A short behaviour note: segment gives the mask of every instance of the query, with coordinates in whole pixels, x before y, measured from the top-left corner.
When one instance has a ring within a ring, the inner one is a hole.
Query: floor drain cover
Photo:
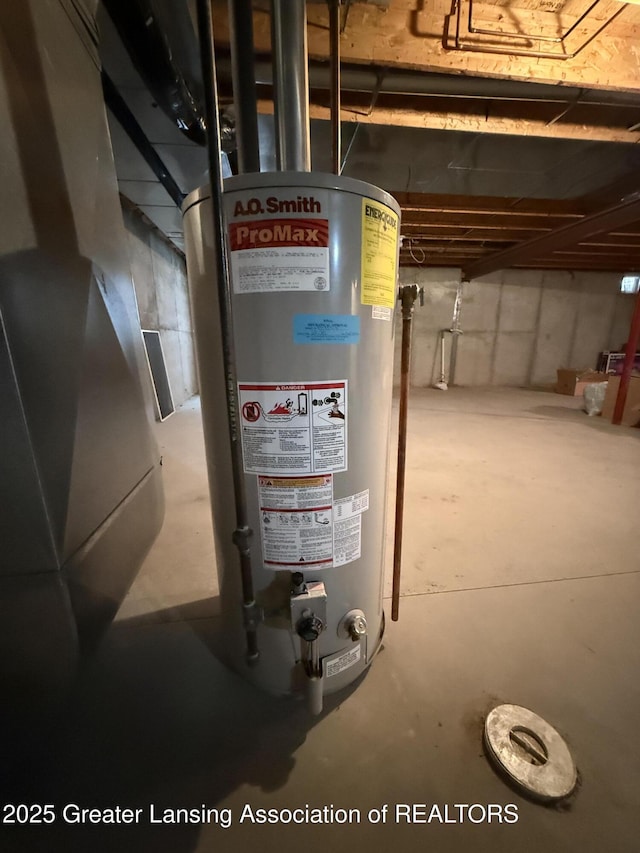
[[[557,800],[568,796],[574,789],[577,779],[576,768],[566,743],[556,730],[531,710],[516,705],[504,704],[493,709],[485,719],[484,738],[488,753],[493,762],[526,792],[542,800]]]

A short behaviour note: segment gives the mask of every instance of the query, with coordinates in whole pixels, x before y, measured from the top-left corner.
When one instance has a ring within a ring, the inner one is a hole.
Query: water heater
[[[246,174],[227,179],[224,185],[224,223],[230,271],[229,290],[236,369],[235,410],[232,414],[242,446],[242,464],[251,541],[251,571],[256,602],[259,656],[252,666],[246,662],[238,554],[232,540],[234,525],[225,388],[227,377],[222,365],[211,200],[208,186],[188,195],[183,207],[188,271],[193,303],[215,540],[226,648],[233,665],[266,690],[284,695],[306,686],[315,702],[354,681],[373,660],[382,638],[386,486],[391,410],[394,319],[396,301],[400,210],[395,200],[383,190],[353,179],[319,173],[279,172]]]

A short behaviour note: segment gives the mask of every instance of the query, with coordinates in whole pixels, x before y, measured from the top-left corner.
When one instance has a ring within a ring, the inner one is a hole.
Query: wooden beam
[[[481,242],[486,241],[493,242],[497,241],[511,243],[525,240],[551,229],[542,229],[538,230],[526,229],[521,231],[514,229],[488,229],[478,228],[470,229],[463,226],[442,226],[402,222],[401,230],[403,235],[417,241],[443,240]]]
[[[558,262],[551,260],[534,261],[524,264],[517,264],[512,267],[515,269],[520,269],[587,272],[604,272],[621,274],[628,273],[640,273],[640,264],[637,259],[632,262],[612,263],[574,262],[570,263]],[[467,257],[447,256],[430,256],[426,254],[425,260],[416,261],[407,255],[400,257],[400,266],[423,267],[453,267],[463,270],[468,261]],[[421,259],[422,255],[417,252],[416,256]]]
[[[464,242],[493,245],[518,243],[537,235],[543,231],[534,231],[529,229],[521,231],[504,229],[471,229],[431,226],[407,224],[403,222],[401,228],[403,236],[410,238],[417,245],[423,245],[438,242],[448,241],[453,244]],[[618,252],[622,249],[640,250],[640,235],[630,235],[624,238],[606,234],[590,240],[577,243],[574,251],[583,251],[588,249]],[[552,229],[544,229],[547,234]]]
[[[434,226],[438,225],[455,226],[463,225],[469,228],[487,228],[498,232],[503,229],[513,229],[523,231],[533,230],[546,232],[566,224],[567,219],[551,215],[547,216],[542,223],[536,215],[525,214],[516,219],[502,212],[491,214],[443,212],[432,212],[434,213],[415,214],[409,219],[401,219],[401,232],[404,225],[418,225],[422,224]],[[579,221],[579,216],[574,219],[569,221]]]
[[[384,107],[376,104],[370,114],[363,110],[350,109],[343,103],[341,111],[341,121],[357,124],[385,125],[409,127],[420,129],[451,130],[476,133],[487,133],[561,139],[573,139],[634,144],[640,142],[640,130],[630,131],[623,127],[611,127],[582,123],[563,122],[551,124],[547,121],[525,118],[513,118],[496,115],[485,115],[451,111],[440,113],[430,111],[428,99],[422,99],[421,110]],[[310,119],[330,121],[330,107],[311,102],[309,109]],[[258,102],[258,113],[268,115],[273,114],[273,101],[262,98]]]
[[[363,124],[400,126],[422,129],[449,130],[474,133],[487,133],[561,139],[572,139],[626,143],[634,144],[640,141],[640,132],[619,128],[567,122],[549,124],[549,122],[524,118],[512,118],[496,116],[473,115],[451,111],[444,113],[429,112],[429,102],[422,104],[422,110],[383,107],[376,104],[370,115],[342,106],[341,115],[342,121]],[[328,107],[310,104],[310,115],[312,119],[329,120],[330,114]],[[273,110],[260,103],[260,111],[269,113]]]
[[[542,269],[572,271],[601,272],[607,272],[623,274],[629,272],[636,272],[640,269],[640,265],[637,258],[630,261],[624,259],[619,262],[594,263],[593,261],[581,261],[575,260],[570,263],[561,261],[547,260],[533,261],[521,264],[514,264],[513,269]]]
[[[418,245],[412,244],[411,249],[407,247],[406,251],[410,252],[419,248],[427,253],[434,254],[465,255],[468,259],[493,254],[493,247],[482,247],[470,245],[468,246],[462,246],[447,244],[422,244]]]
[[[493,196],[473,196],[436,193],[404,192],[394,192],[394,196],[404,211],[426,211],[463,213],[467,212],[491,214],[499,213],[511,216],[517,216],[523,213],[544,218],[550,216],[577,219],[586,214],[602,209],[602,204],[598,205],[593,202],[585,203],[583,199],[529,199]]]
[[[564,62],[553,59],[539,59],[534,56],[502,56],[446,50],[442,44],[445,20],[451,5],[447,0],[391,0],[389,9],[354,3],[350,8],[347,25],[341,39],[342,61],[430,71],[456,73],[604,89],[637,91],[640,77],[640,57],[637,47],[640,36],[640,8],[629,4],[612,25],[573,60]],[[308,7],[308,40],[310,57],[326,60],[329,52],[328,11],[325,3],[310,3]],[[259,10],[254,15],[255,52],[268,54],[270,50],[270,22],[268,14]],[[216,29],[216,40],[222,45],[229,44],[227,0],[214,0]],[[557,11],[543,12],[531,12],[526,27],[542,28],[557,26]],[[509,4],[509,15],[524,15],[522,11]],[[496,14],[491,6],[485,6],[487,16]]]

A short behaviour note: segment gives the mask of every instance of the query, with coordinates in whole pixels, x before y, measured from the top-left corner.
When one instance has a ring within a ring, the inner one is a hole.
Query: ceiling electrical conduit
[[[468,14],[468,28],[470,33],[490,35],[495,38],[496,36],[538,41],[557,43],[563,43],[601,2],[601,0],[595,0],[571,26],[567,31],[558,36],[546,36],[538,34],[493,29],[493,30],[473,26],[473,4],[474,0],[468,0],[469,7]],[[605,22],[608,26],[609,21]]]
[[[446,16],[443,40],[443,46],[448,50],[468,51],[491,54],[538,58],[547,58],[565,61],[576,57],[608,27],[625,9],[625,4],[623,4],[572,52],[556,51],[523,50],[507,43],[503,46],[464,41],[460,34],[460,27],[462,12],[462,0],[454,0],[454,5],[451,14]],[[506,39],[513,38],[524,38],[534,41],[548,41],[555,40],[534,35],[503,33],[499,31],[488,32],[495,40],[496,36],[502,36]],[[564,48],[564,40],[588,15],[602,0],[596,0],[592,4],[573,26],[564,34],[557,39]],[[453,45],[448,44],[449,38],[449,26],[452,18],[455,18],[455,34],[453,40]],[[469,27],[472,34],[481,31],[471,29],[472,3],[469,10]]]

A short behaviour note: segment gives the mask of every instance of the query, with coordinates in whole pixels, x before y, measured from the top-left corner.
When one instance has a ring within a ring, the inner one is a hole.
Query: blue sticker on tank
[[[294,343],[303,344],[358,344],[360,339],[360,317],[354,315],[322,314],[299,314],[294,316],[293,331]]]

